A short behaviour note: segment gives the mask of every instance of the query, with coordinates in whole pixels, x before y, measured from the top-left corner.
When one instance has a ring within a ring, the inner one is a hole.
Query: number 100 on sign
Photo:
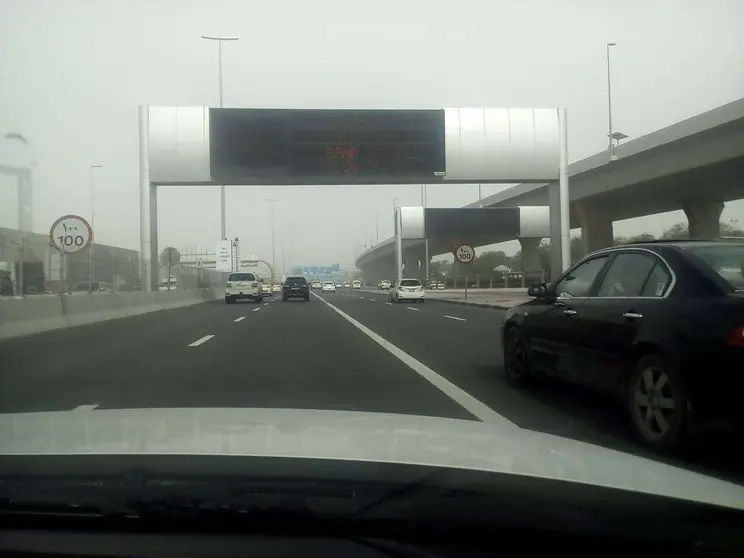
[[[72,253],[83,250],[89,246],[92,240],[92,229],[88,223],[84,218],[73,215],[67,215],[55,221],[50,230],[50,242],[59,252]]]

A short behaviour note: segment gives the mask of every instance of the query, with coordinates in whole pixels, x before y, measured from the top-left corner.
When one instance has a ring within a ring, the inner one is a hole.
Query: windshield
[[[744,496],[744,283],[744,0],[417,2],[177,0],[1,0],[0,5],[0,513],[4,453],[22,447],[54,472],[69,465],[68,454],[106,454],[99,467],[127,463],[137,473],[144,458],[163,454],[168,467],[202,474],[210,457],[233,456],[235,472],[269,456],[278,461],[276,490],[292,496],[293,459],[313,460],[314,473],[362,483],[364,464],[384,475],[391,462],[415,468],[411,483],[440,468],[469,491],[471,471],[514,479],[501,495],[534,506],[528,492],[549,476],[574,486],[609,487],[644,495],[675,491],[682,500]],[[400,515],[417,513],[402,493]],[[625,506],[622,494],[607,505]]]
[[[688,249],[726,281],[736,290],[744,290],[744,244],[739,245],[699,246],[689,247]]]

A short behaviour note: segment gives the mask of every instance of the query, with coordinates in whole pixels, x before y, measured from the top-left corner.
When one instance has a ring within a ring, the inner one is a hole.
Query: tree
[[[472,264],[469,274],[474,275],[491,276],[495,267],[499,265],[507,265],[507,267],[511,267],[509,263],[510,258],[502,251],[488,251],[476,256]]]
[[[659,238],[663,240],[683,240],[689,238],[689,232],[687,223],[680,222],[665,230]],[[744,237],[744,231],[741,230],[726,222],[720,222],[719,227],[719,236],[724,237]]]

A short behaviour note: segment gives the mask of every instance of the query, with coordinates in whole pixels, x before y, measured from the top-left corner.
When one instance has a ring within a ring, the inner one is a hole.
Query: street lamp
[[[610,48],[616,46],[616,43],[612,42],[613,43],[606,43],[607,78],[608,100],[608,156],[610,161],[618,160],[615,151],[615,143],[612,141],[619,143],[619,141],[628,137],[628,136],[618,132],[613,133],[612,114],[612,101],[611,78],[610,53]]]
[[[218,45],[218,74],[219,96],[219,107],[223,109],[223,83],[222,60],[222,43],[225,41],[236,41],[240,38],[236,36],[216,36],[202,35],[201,38],[205,40],[217,41]],[[221,239],[226,241],[226,189],[225,185],[221,185],[220,189],[221,229]]]
[[[271,281],[273,286],[275,270],[276,269],[275,252],[275,203],[278,202],[278,198],[268,198],[264,200],[270,203],[271,216],[272,240],[272,276]]]
[[[375,218],[376,238],[376,244],[379,244],[379,219],[380,213],[378,212],[376,213],[375,214]]]
[[[103,165],[97,164],[93,164],[89,166],[90,168],[90,190],[91,220],[90,225],[93,232],[89,249],[89,286],[88,290],[89,294],[93,292],[93,282],[95,279],[95,273],[94,252],[95,240],[97,232],[95,228],[95,208],[94,204],[95,200],[95,169],[103,168]]]

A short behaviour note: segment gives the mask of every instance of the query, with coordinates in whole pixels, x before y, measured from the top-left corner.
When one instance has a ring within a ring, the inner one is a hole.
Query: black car
[[[309,288],[306,278],[302,276],[297,276],[293,277],[287,277],[283,283],[282,300],[285,301],[292,297],[301,298],[308,302],[310,297]]]
[[[744,244],[709,241],[656,242],[615,246],[589,254],[550,285],[532,285],[527,293],[535,298],[507,311],[502,331],[506,380],[523,388],[543,374],[554,374],[591,388],[614,391],[620,395],[636,432],[647,445],[661,450],[675,445],[691,432],[712,424],[740,429],[744,423],[744,407],[739,403],[744,390]]]

